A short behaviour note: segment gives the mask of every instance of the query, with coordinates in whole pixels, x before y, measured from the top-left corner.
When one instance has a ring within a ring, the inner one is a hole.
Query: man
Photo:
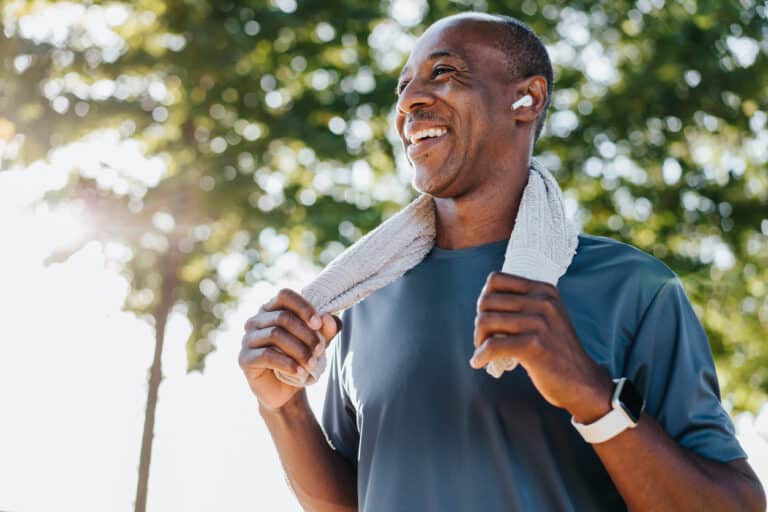
[[[498,272],[526,183],[533,145],[539,133],[552,91],[552,69],[542,43],[528,27],[511,18],[470,13],[439,20],[422,35],[403,70],[398,88],[397,127],[415,171],[414,187],[434,197],[437,227],[436,247],[415,268],[344,312],[344,330],[338,317],[321,315],[298,293],[284,289],[247,322],[240,362],[275,442],[294,492],[306,510],[422,511],[517,510],[702,510],[763,511],[764,493],[734,436],[732,424],[720,404],[717,381],[706,338],[675,275],[661,262],[629,246],[603,238],[580,236],[576,255],[557,287]],[[341,330],[333,349],[322,429],[309,408],[304,390],[275,379],[274,369],[302,378],[312,371],[322,350],[316,332],[328,343]],[[521,365],[496,380],[478,369],[513,356]],[[432,128],[432,138],[418,140],[417,131]]]

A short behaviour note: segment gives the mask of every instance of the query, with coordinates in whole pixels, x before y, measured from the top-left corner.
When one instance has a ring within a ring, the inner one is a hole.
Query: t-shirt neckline
[[[474,246],[458,249],[446,249],[438,247],[437,245],[433,246],[428,256],[430,257],[442,259],[458,258],[475,255],[486,251],[498,249],[504,249],[508,243],[509,239],[500,240],[489,242]]]

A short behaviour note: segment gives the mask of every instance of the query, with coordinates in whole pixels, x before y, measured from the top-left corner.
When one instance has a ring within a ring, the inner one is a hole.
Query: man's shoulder
[[[664,262],[632,245],[607,237],[585,234],[580,234],[576,254],[568,274],[587,276],[600,281],[615,281],[614,286],[619,286],[619,281],[623,286],[634,285],[648,292],[653,293],[666,283],[677,280],[677,276]]]
[[[636,271],[667,278],[675,277],[676,275],[666,264],[656,257],[643,251],[636,247],[627,243],[607,237],[585,234],[580,234],[576,257],[574,259],[574,263],[578,263],[582,260],[591,266],[606,267],[618,265],[627,265],[626,270]]]

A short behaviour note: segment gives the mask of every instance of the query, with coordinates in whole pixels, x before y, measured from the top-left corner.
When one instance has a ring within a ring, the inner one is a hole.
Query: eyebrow
[[[449,57],[458,58],[464,60],[461,56],[453,52],[446,50],[438,50],[429,54],[426,61],[430,61],[435,60],[442,57]],[[402,80],[403,77],[408,69],[407,65],[401,71],[398,77],[398,82]]]

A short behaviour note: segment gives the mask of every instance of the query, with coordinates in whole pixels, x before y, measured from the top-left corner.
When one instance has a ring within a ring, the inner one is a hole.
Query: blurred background
[[[395,79],[418,35],[436,18],[471,9],[512,15],[530,24],[545,41],[555,68],[555,92],[545,132],[535,152],[562,184],[570,211],[586,232],[620,239],[658,257],[680,275],[710,338],[724,399],[755,468],[768,484],[768,75],[768,2],[755,0],[473,1],[152,0],[81,2],[0,1],[0,414],[0,511],[208,511],[297,510],[257,407],[237,364],[243,323],[281,286],[299,287],[338,253],[411,199],[410,172],[392,127]],[[312,405],[319,411],[325,390],[323,381],[310,389]]]

